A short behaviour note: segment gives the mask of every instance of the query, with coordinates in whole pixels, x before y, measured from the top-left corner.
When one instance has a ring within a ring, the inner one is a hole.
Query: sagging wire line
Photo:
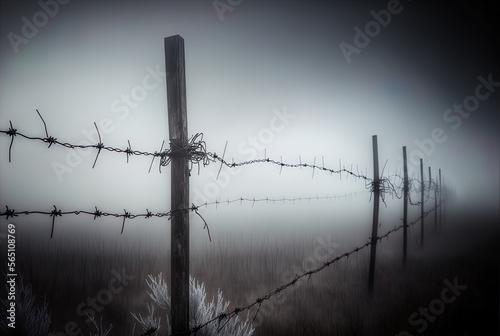
[[[7,220],[21,215],[40,214],[50,215],[52,219],[51,234],[51,238],[53,238],[55,223],[55,217],[66,215],[78,215],[83,214],[92,215],[94,220],[100,217],[110,217],[123,218],[121,232],[123,235],[126,219],[161,217],[166,217],[171,221],[172,215],[175,211],[185,210],[195,212],[201,218],[204,223],[203,229],[206,229],[210,242],[212,241],[209,226],[207,222],[199,212],[199,208],[215,205],[216,207],[220,204],[231,204],[237,202],[250,202],[254,205],[257,202],[271,202],[272,204],[289,202],[304,201],[318,200],[327,199],[327,200],[356,197],[359,192],[349,193],[349,194],[330,196],[303,197],[289,198],[284,197],[282,198],[248,198],[240,197],[232,200],[207,202],[198,205],[192,204],[189,208],[173,210],[165,212],[153,213],[146,208],[146,213],[133,214],[124,209],[124,213],[116,213],[104,212],[99,210],[96,205],[94,211],[83,210],[61,211],[53,204],[54,210],[50,211],[30,210],[17,211],[6,206],[6,210],[0,213],[0,217],[5,216]]]
[[[94,168],[98,158],[102,150],[126,154],[128,163],[131,155],[153,156],[149,171],[156,157],[160,157],[160,163],[159,170],[161,173],[161,166],[166,166],[171,162],[171,157],[180,156],[188,157],[192,165],[198,164],[198,171],[202,163],[204,167],[215,161],[221,162],[218,175],[219,175],[223,164],[230,168],[260,163],[266,163],[276,165],[280,167],[281,174],[283,167],[294,168],[312,168],[312,178],[316,169],[328,172],[339,174],[339,178],[342,179],[342,173],[364,180],[369,184],[374,180],[359,172],[358,165],[355,173],[351,166],[350,170],[345,168],[339,158],[339,169],[325,168],[324,159],[322,155],[322,166],[316,166],[316,156],[313,164],[303,163],[300,154],[298,164],[283,162],[282,156],[280,156],[280,161],[269,159],[265,150],[264,158],[240,162],[229,162],[224,159],[228,142],[226,141],[222,157],[207,151],[206,143],[203,139],[203,133],[196,133],[189,139],[187,145],[183,147],[171,144],[172,148],[163,150],[164,144],[163,140],[160,152],[156,151],[152,152],[132,150],[130,140],[127,140],[128,145],[125,149],[107,146],[103,144],[99,129],[95,121],[94,124],[100,141],[96,144],[81,145],[58,141],[55,137],[49,136],[47,124],[40,112],[36,110],[37,113],[44,125],[45,137],[38,137],[25,135],[14,128],[11,121],[9,121],[11,127],[7,130],[0,130],[0,133],[4,133],[11,137],[11,141],[9,147],[9,162],[11,162],[13,141],[15,136],[18,135],[29,140],[38,140],[49,144],[49,148],[55,144],[71,149],[79,149],[94,148],[98,150],[92,167]],[[380,184],[383,190],[392,192],[396,191],[389,179],[381,178],[382,180]]]
[[[267,157],[261,159],[257,159],[239,162],[234,162],[230,163],[223,158],[214,153],[207,152],[207,155],[210,157],[211,161],[218,161],[229,168],[232,168],[249,165],[260,163],[266,163],[276,165],[281,167],[294,168],[312,168],[314,173],[315,168],[316,169],[333,173],[340,174],[344,172],[350,175],[363,180],[371,181],[372,180],[364,175],[355,173],[345,168],[341,168],[337,170],[329,168],[322,166],[317,166],[314,160],[314,164],[302,163],[300,155],[299,158],[300,163],[285,163],[281,160],[279,161],[271,159]]]
[[[288,197],[278,198],[263,197],[259,198],[255,198],[241,197],[232,199],[228,199],[224,201],[217,200],[210,202],[206,202],[198,205],[197,208],[206,207],[215,205],[217,209],[217,206],[223,204],[228,205],[233,204],[239,202],[240,205],[244,202],[252,203],[252,207],[257,203],[262,203],[262,202],[275,204],[280,203],[284,204],[286,202],[295,204],[296,201],[328,200],[346,199],[356,197],[366,191],[357,191],[340,195],[328,196],[304,197],[296,197],[292,198]]]
[[[196,333],[210,324],[216,322],[217,322],[220,327],[221,321],[227,320],[222,326],[217,329],[219,333],[229,321],[240,313],[255,307],[258,307],[253,319],[254,321],[260,311],[262,303],[270,299],[295,284],[301,279],[306,277],[310,278],[314,274],[318,273],[339,261],[363,250],[370,246],[375,242],[382,242],[384,238],[388,239],[390,235],[405,227],[410,227],[420,222],[420,220],[437,209],[436,207],[435,207],[413,221],[411,223],[405,224],[395,227],[389,231],[373,240],[370,238],[366,243],[340,255],[326,262],[315,269],[305,272],[300,275],[296,274],[293,280],[260,297],[259,297],[247,305],[242,307],[237,307],[229,313],[222,313],[206,322],[193,327],[188,331],[190,335]]]

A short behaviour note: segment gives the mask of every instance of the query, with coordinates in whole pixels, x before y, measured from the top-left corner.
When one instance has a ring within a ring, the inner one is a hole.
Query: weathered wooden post
[[[438,210],[438,188],[437,181],[435,181],[433,185],[434,193],[434,200],[435,198],[434,207],[434,215],[435,231],[437,234],[438,230],[438,218],[437,214]]]
[[[374,276],[376,255],[377,235],[378,226],[379,208],[380,186],[379,172],[378,155],[378,151],[377,136],[373,134],[372,138],[373,154],[374,170],[373,191],[374,199],[373,216],[370,257],[369,276],[368,291],[371,296],[373,292],[374,282]]]
[[[422,249],[424,245],[424,198],[425,188],[424,181],[423,164],[423,160],[421,157],[420,161],[420,165],[421,185],[421,245]]]
[[[188,143],[187,120],[184,39],[178,35],[165,38],[164,43],[165,50],[167,93],[169,136],[171,152],[171,209],[172,213],[171,220],[171,319],[173,334],[189,334],[189,215],[188,211],[189,205],[189,153],[186,152]]]
[[[432,185],[432,179],[431,168],[429,165],[428,169],[429,173],[429,181],[428,194],[427,192],[428,197],[430,196],[430,192],[431,192],[433,188]],[[435,220],[434,225],[435,223],[435,230],[437,229],[437,225]]]
[[[404,204],[403,213],[403,267],[406,266],[407,256],[407,227],[408,229],[407,220],[408,198],[408,189],[409,185],[408,178],[407,161],[407,157],[406,146],[403,146],[403,158],[404,172],[403,195]]]
[[[427,197],[431,196],[430,195],[430,194],[432,187],[432,181],[431,168],[429,165],[428,169],[429,173],[429,186],[427,192]]]

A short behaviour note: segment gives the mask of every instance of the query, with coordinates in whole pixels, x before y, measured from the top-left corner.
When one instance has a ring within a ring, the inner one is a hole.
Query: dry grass
[[[499,262],[498,253],[498,230],[469,230],[465,232],[450,226],[446,235],[436,236],[429,233],[424,253],[419,251],[417,231],[411,233],[409,258],[407,268],[403,269],[401,263],[401,236],[395,235],[390,241],[379,244],[376,273],[375,295],[370,299],[367,294],[368,249],[359,253],[300,283],[263,305],[255,321],[257,327],[254,335],[396,335],[403,329],[418,335],[408,321],[409,316],[421,306],[425,306],[440,295],[444,279],[452,280],[456,277],[469,288],[455,302],[446,306],[444,311],[426,330],[425,335],[482,335],[483,328],[498,328],[498,268]],[[69,243],[42,241],[33,237],[18,241],[18,268],[33,285],[33,289],[41,298],[45,293],[53,314],[53,329],[61,332],[69,321],[75,321],[86,334],[89,327],[76,312],[76,307],[88,297],[95,297],[101,289],[107,288],[112,275],[110,270],[125,268],[127,274],[137,276],[122,292],[114,295],[112,301],[102,309],[104,320],[114,325],[112,335],[130,335],[133,323],[130,311],[145,312],[147,298],[145,279],[148,274],[161,272],[169,279],[169,247],[159,239],[125,236],[118,239],[88,238]],[[230,308],[245,305],[283,284],[283,274],[288,270],[294,272],[301,269],[305,259],[314,256],[318,236],[302,233],[286,235],[257,234],[252,237],[213,233],[214,243],[208,244],[205,237],[192,245],[191,274],[205,283],[209,298],[221,287],[225,298],[231,301]],[[350,249],[355,242],[339,233],[338,240],[344,242],[332,257]],[[472,231],[477,233],[475,237],[470,236]]]

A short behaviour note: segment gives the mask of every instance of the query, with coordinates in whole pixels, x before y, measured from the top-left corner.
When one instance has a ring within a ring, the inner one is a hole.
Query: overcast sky
[[[49,134],[64,142],[88,144],[97,142],[93,122],[98,124],[104,145],[126,149],[129,139],[133,150],[156,151],[168,137],[164,64],[164,37],[180,34],[185,39],[188,123],[188,134],[203,133],[209,151],[221,154],[227,141],[226,159],[240,161],[266,157],[291,163],[314,163],[337,169],[341,160],[343,166],[372,175],[372,135],[378,135],[380,170],[388,159],[385,174],[401,169],[402,146],[407,146],[412,172],[418,177],[418,159],[423,157],[426,177],[430,165],[434,178],[441,167],[445,181],[456,188],[459,198],[471,205],[497,210],[499,199],[499,124],[498,113],[500,74],[498,67],[498,27],[489,20],[498,15],[498,6],[470,5],[460,1],[449,4],[419,1],[146,1],[43,1],[37,2],[1,1],[0,88],[0,128],[7,131],[10,120],[18,131],[33,136],[45,136],[42,122],[34,110],[38,109],[46,121]],[[154,212],[169,211],[170,170],[165,166],[159,175],[157,161],[149,175],[150,158],[134,156],[127,165],[125,155],[103,152],[92,170],[96,151],[78,152],[15,137],[10,164],[8,160],[9,136],[0,136],[0,203],[19,210],[51,210],[53,204],[64,210],[100,208],[110,212],[143,212],[147,208]],[[263,197],[330,196],[365,190],[364,182],[318,171],[291,169],[265,165],[245,167],[235,171],[224,168],[218,181],[214,180],[220,165],[213,164],[191,175],[191,198],[196,204],[242,197]],[[275,222],[291,221],[283,210],[294,206],[274,210],[266,206],[261,215]],[[344,216],[370,209],[366,192],[358,202],[343,208]],[[237,208],[232,213],[211,217],[213,210],[202,210],[213,221],[243,222]],[[334,206],[327,201],[313,207],[317,219]],[[305,217],[308,207],[301,207]]]

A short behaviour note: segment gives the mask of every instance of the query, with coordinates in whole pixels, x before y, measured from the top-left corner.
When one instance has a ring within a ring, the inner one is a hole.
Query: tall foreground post
[[[379,172],[378,155],[378,151],[377,136],[373,134],[372,138],[373,154],[374,169],[373,192],[374,199],[373,218],[372,228],[371,247],[370,258],[369,275],[369,279],[368,290],[370,295],[373,293],[375,264],[376,256],[377,234],[378,225],[379,209],[380,185]]]
[[[404,195],[403,222],[403,266],[406,266],[407,254],[407,227],[408,229],[407,221],[408,199],[408,190],[409,184],[408,180],[407,159],[406,146],[403,146],[403,156],[404,172],[403,195]]]
[[[188,212],[189,202],[189,169],[188,165],[189,155],[186,151],[188,142],[187,121],[184,39],[177,35],[165,38],[165,49],[168,115],[170,147],[172,151],[171,160],[171,247],[171,321],[173,334],[188,334],[189,326],[189,216]]]
[[[443,205],[442,186],[442,182],[441,169],[438,170],[439,174],[439,212],[439,222],[441,226],[443,225],[442,220],[442,209]]]
[[[423,164],[423,160],[421,157],[420,161],[420,165],[421,185],[421,245],[422,249],[424,245],[424,200],[425,186],[424,181]]]

